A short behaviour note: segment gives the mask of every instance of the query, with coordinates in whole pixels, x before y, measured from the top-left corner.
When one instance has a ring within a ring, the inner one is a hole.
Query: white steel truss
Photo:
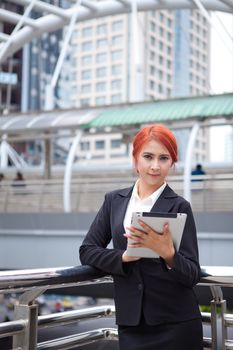
[[[78,13],[78,21],[80,22],[97,18],[131,12],[132,1],[136,3],[138,11],[159,10],[165,9],[169,10],[180,9],[200,9],[200,3],[206,11],[219,11],[233,13],[233,0],[204,0],[200,1],[192,0],[108,0],[83,0],[76,4],[71,0],[70,7],[66,9],[53,5],[47,3],[40,0],[3,0],[0,6],[0,22],[6,22],[16,24],[20,23],[20,28],[14,31],[8,36],[0,32],[0,64],[34,38],[40,37],[44,32],[52,32],[62,28],[69,24],[74,11]],[[3,4],[12,4],[12,3],[25,6],[25,13],[21,15],[3,8]],[[27,9],[32,4],[31,8],[42,15],[37,19],[30,18],[30,10],[26,14]]]

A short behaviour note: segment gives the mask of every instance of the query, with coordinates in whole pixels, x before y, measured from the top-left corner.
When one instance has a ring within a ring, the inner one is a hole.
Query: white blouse
[[[158,189],[149,196],[147,198],[141,199],[140,198],[138,194],[138,179],[134,186],[132,194],[130,199],[128,205],[125,215],[123,224],[125,229],[125,232],[127,232],[126,228],[130,226],[131,224],[131,217],[133,212],[150,212],[153,206],[163,191],[166,186],[166,182]]]

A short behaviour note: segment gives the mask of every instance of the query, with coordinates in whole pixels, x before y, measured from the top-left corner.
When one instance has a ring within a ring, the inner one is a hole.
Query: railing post
[[[213,350],[217,350],[218,344],[218,336],[217,315],[217,307],[220,307],[221,311],[222,312],[218,315],[221,317],[222,330],[221,328],[222,344],[222,350],[225,350],[225,333],[223,333],[223,328],[224,316],[226,300],[223,300],[223,296],[222,291],[220,286],[218,286],[214,285],[210,287],[213,296],[213,300],[211,302],[211,325],[212,341],[212,345],[211,349]]]
[[[212,300],[211,303],[211,349],[213,350],[217,350],[217,305],[215,300]]]
[[[225,324],[226,305],[226,300],[222,300],[221,305],[220,303],[221,309],[221,318],[222,334],[222,349],[225,350],[226,350],[226,340],[228,339],[227,332],[227,326]]]
[[[34,291],[30,291],[26,292],[19,297],[19,302],[15,306],[15,320],[20,320],[18,319],[26,320],[27,324],[23,332],[20,333],[13,336],[13,348],[24,350],[37,350],[37,343],[38,321],[38,304],[35,303],[35,298],[42,294],[46,289],[38,289]]]

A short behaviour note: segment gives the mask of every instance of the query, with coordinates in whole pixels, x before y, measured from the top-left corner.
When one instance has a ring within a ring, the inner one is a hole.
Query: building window
[[[122,86],[121,81],[120,79],[116,79],[118,80],[114,80],[111,82],[111,86],[112,90],[120,90],[121,88],[121,84]]]
[[[96,100],[96,105],[105,105],[106,104],[106,100],[105,96],[98,96],[97,98],[96,96],[95,102]]]
[[[92,62],[92,56],[90,55],[86,56],[83,56],[81,61],[83,65],[90,65]]]
[[[150,22],[150,27],[152,32],[155,32],[156,30],[156,26],[154,22]]]
[[[83,42],[82,45],[82,50],[84,51],[88,51],[92,50],[92,42],[90,41],[86,42]]]
[[[112,68],[112,75],[120,75],[122,72],[122,65],[113,65]]]
[[[121,94],[114,94],[116,95],[112,95],[111,98],[111,102],[113,103],[117,103],[121,102]]]
[[[163,78],[163,71],[161,70],[159,70],[158,74],[159,72],[159,79],[162,80]]]
[[[150,73],[151,75],[155,75],[155,67],[154,66],[150,66]]]
[[[172,26],[172,21],[169,17],[167,20],[167,24],[170,29]]]
[[[100,67],[102,68],[97,68],[96,71],[96,77],[105,77],[107,73],[107,71],[106,67]]]
[[[86,151],[90,150],[90,142],[88,141],[81,141],[80,144],[80,150],[82,151]]]
[[[107,33],[107,25],[105,24],[101,24],[97,26],[97,34],[102,35]]]
[[[150,85],[150,89],[153,90],[154,90],[155,86],[155,85],[154,81],[150,81],[149,83]]]
[[[159,64],[162,65],[163,65],[163,56],[160,55],[159,58]]]
[[[113,46],[117,46],[122,45],[123,40],[123,36],[121,35],[117,35],[119,36],[113,36],[112,39],[112,44]]]
[[[170,83],[171,83],[171,79],[172,81],[171,76],[170,74],[169,74],[167,74],[167,82]]]
[[[91,36],[92,34],[92,27],[85,27],[87,28],[83,28],[82,31],[82,36],[86,38],[87,37]]]
[[[121,139],[112,139],[111,142],[111,148],[116,149],[116,148],[120,148],[121,144]]]
[[[86,80],[91,79],[92,75],[92,74],[91,70],[86,70],[82,71],[82,72],[81,76],[83,80]]]
[[[86,99],[80,99],[80,103],[81,107],[86,107],[90,106],[90,99],[84,98]]]
[[[163,93],[163,87],[160,83],[158,86],[158,89],[159,93]]]
[[[113,32],[118,31],[120,31],[123,27],[123,21],[121,20],[119,20],[112,23],[112,30]]]
[[[167,68],[170,69],[171,69],[172,65],[171,61],[169,60],[167,60]]]
[[[103,140],[99,140],[95,141],[95,149],[97,150],[101,150],[105,148],[105,141]]]
[[[101,39],[97,40],[97,48],[105,48],[107,45],[107,39]]]
[[[167,34],[167,39],[170,43],[172,40],[172,35],[169,31]]]
[[[122,50],[116,50],[118,51],[113,51],[111,55],[111,57],[113,61],[120,60],[122,59]]]
[[[81,92],[83,93],[87,93],[91,91],[91,84],[85,84],[81,86]]]
[[[100,82],[96,84],[96,91],[100,92],[101,91],[106,91],[106,83],[104,82]]]
[[[100,53],[96,55],[96,62],[98,63],[102,63],[102,64],[106,62],[107,60],[107,54],[105,53]]]
[[[156,40],[155,42],[155,38],[151,36],[150,38],[150,42],[152,46],[155,46]]]
[[[151,51],[150,52],[150,58],[153,62],[155,59],[155,52]]]
[[[171,55],[172,51],[172,50],[171,46],[167,46],[167,54],[170,55]]]

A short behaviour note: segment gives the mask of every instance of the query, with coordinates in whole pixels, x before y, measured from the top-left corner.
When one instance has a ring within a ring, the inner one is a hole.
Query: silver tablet
[[[133,212],[132,215],[131,225],[142,230],[142,228],[138,221],[139,219],[143,221],[147,224],[158,233],[162,234],[164,224],[168,223],[171,234],[176,251],[178,252],[182,236],[187,215],[186,213],[166,213],[144,212]],[[160,256],[155,252],[148,248],[139,248],[127,247],[126,255],[131,256],[150,258],[157,258]],[[134,243],[134,241],[128,238],[128,244]]]

